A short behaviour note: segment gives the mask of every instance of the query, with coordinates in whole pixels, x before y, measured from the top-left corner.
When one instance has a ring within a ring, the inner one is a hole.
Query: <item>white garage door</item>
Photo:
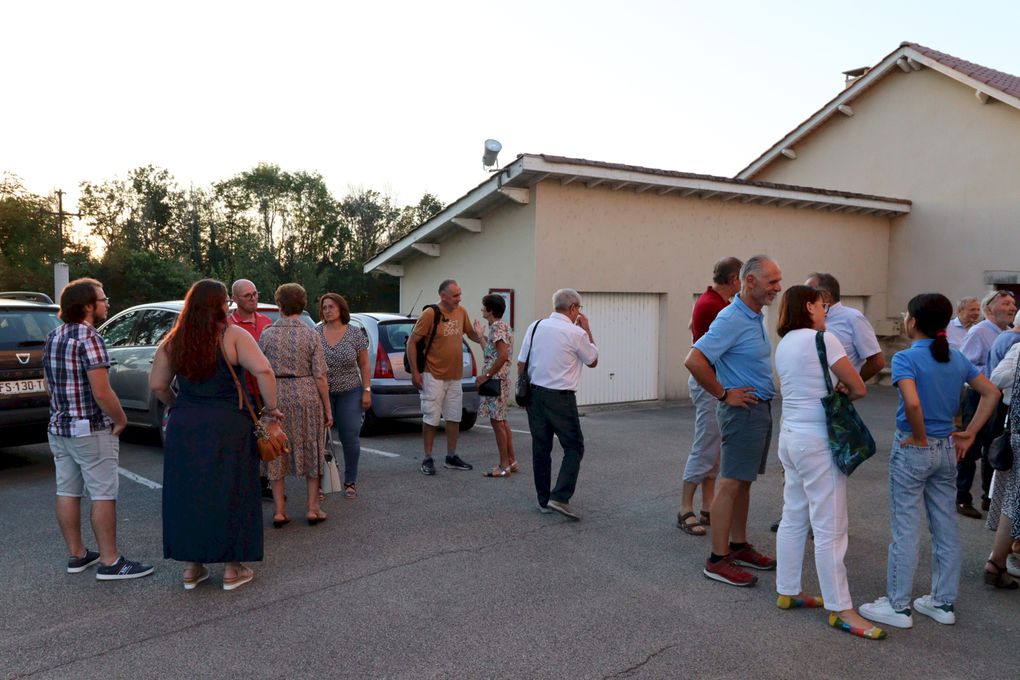
[[[596,368],[583,370],[578,395],[578,404],[599,404],[658,399],[659,294],[607,293],[581,292],[585,313],[589,316],[592,332],[599,349],[599,361]]]

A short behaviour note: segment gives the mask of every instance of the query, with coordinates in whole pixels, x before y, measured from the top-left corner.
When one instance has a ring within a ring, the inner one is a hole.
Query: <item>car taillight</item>
[[[377,359],[373,378],[394,378],[393,370],[387,354],[381,347],[377,351]]]
[[[473,352],[467,351],[471,359],[471,366],[472,370],[471,373],[472,377],[477,377],[477,368],[476,363]]]

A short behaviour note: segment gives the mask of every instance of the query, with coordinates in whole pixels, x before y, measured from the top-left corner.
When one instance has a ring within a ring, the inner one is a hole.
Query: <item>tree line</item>
[[[52,265],[62,259],[69,265],[71,278],[90,276],[102,281],[117,310],[139,303],[182,298],[194,280],[210,276],[229,283],[238,278],[250,278],[263,293],[263,301],[271,302],[272,291],[282,282],[298,282],[308,290],[310,312],[315,306],[318,295],[328,290],[344,294],[354,311],[396,311],[399,298],[399,281],[383,274],[363,274],[363,265],[372,256],[444,208],[435,196],[427,193],[414,205],[398,206],[390,196],[371,189],[352,189],[341,199],[334,198],[319,173],[285,171],[273,164],[263,164],[208,186],[181,186],[167,170],[149,165],[131,170],[124,179],[81,182],[76,230],[66,217],[62,235],[58,226],[56,197],[31,194],[14,174],[0,174],[0,290],[52,291]]]

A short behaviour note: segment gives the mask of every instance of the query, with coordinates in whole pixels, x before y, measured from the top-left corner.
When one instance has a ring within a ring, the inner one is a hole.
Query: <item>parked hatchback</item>
[[[110,383],[127,415],[129,425],[153,428],[158,428],[163,436],[164,406],[149,389],[149,375],[157,345],[173,327],[183,307],[183,301],[167,301],[134,306],[112,317],[97,330],[104,339],[110,359]],[[274,305],[260,303],[257,310],[275,321],[280,315],[278,308]],[[314,322],[307,312],[302,312],[302,320],[310,327],[314,327]]]
[[[57,305],[10,299],[0,299],[0,443],[42,441],[46,439],[46,428],[49,418],[49,401],[44,379],[42,358],[45,340],[50,331],[60,325]]]
[[[351,317],[351,325],[363,329],[369,340],[368,358],[371,369],[372,405],[365,417],[362,433],[370,433],[378,430],[384,420],[399,418],[421,418],[421,413],[419,392],[412,383],[410,374],[404,370],[403,359],[407,340],[416,322],[416,318],[386,313],[353,313]],[[462,350],[463,372],[462,386],[463,392],[463,408],[460,431],[470,430],[476,422],[479,401],[475,379],[477,368],[473,354],[464,341]]]

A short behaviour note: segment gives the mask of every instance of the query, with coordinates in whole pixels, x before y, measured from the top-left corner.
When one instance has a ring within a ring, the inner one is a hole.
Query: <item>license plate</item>
[[[0,396],[20,394],[26,394],[41,393],[45,392],[45,388],[44,379],[27,379],[29,380],[6,381],[0,381]]]

